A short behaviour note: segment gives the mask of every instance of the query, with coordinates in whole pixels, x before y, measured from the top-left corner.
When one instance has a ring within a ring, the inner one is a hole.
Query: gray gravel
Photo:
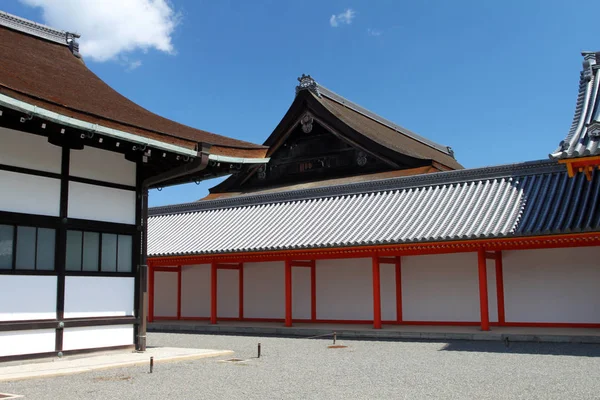
[[[154,374],[148,374],[147,367],[122,368],[68,376],[0,384],[0,391],[25,395],[27,399],[325,399],[335,398],[356,399],[589,399],[600,397],[600,345],[515,343],[506,348],[502,342],[399,342],[338,340],[338,344],[347,345],[347,348],[329,349],[330,340],[150,333],[149,344],[155,346],[192,347],[235,350],[234,357],[249,360],[237,363],[219,361],[229,357],[215,358],[155,365]],[[263,357],[255,359],[257,342],[262,342]]]

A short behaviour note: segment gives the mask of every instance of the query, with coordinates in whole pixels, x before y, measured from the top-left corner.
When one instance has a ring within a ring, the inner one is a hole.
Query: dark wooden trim
[[[67,356],[100,352],[124,350],[130,350],[134,349],[134,345],[124,345],[120,346],[104,347],[98,348],[86,349],[63,351],[63,356]],[[43,358],[55,358],[58,354],[55,352],[49,352],[45,353],[40,353],[21,355],[10,356],[0,357],[0,363],[5,362],[27,360]]]
[[[57,179],[61,179],[61,174],[59,173],[50,172],[15,166],[3,164],[0,164],[0,170],[5,171],[24,174],[43,177]]]
[[[136,276],[135,272],[121,272],[115,271],[111,272],[93,271],[66,271],[65,276],[77,276],[100,277],[119,277],[123,278],[130,277],[134,277]]]
[[[60,222],[60,218],[56,216],[50,216],[29,214],[13,212],[4,211],[0,211],[0,224],[16,225],[29,226],[33,226],[43,228],[51,228],[58,229]]]
[[[95,232],[126,235],[134,235],[136,231],[136,226],[133,224],[127,224],[108,222],[68,218],[68,219],[65,225],[68,230],[90,231]]]
[[[134,316],[124,316],[122,317],[102,317],[80,318],[65,319],[61,321],[60,319],[40,320],[16,321],[6,321],[0,322],[0,332],[13,331],[49,329],[57,328],[57,334],[60,333],[62,335],[63,329],[67,328],[84,327],[122,325],[139,324],[139,319]],[[60,322],[64,322],[64,327],[59,329],[58,325]]]
[[[136,191],[135,186],[126,185],[122,184],[114,183],[87,178],[73,176],[69,176],[69,181],[74,182],[93,185],[95,186],[111,188],[130,191]]]
[[[143,159],[139,159],[136,163],[136,189],[135,216],[136,232],[133,238],[132,243],[133,247],[132,252],[131,270],[134,274],[135,278],[134,287],[134,314],[142,323],[145,319],[144,306],[144,295],[145,291],[143,285],[143,276],[145,271],[143,271],[142,262],[143,255],[141,253],[142,249],[143,203]],[[145,325],[136,324],[134,327],[134,342],[137,349],[142,350],[141,347],[145,347],[145,340],[141,344],[140,335],[145,337],[146,333]]]
[[[55,268],[57,276],[57,319],[61,321],[64,317],[65,293],[66,265],[67,230],[68,212],[69,180],[68,179],[70,164],[70,149],[66,146],[62,146],[61,173],[60,204],[59,216],[61,223],[58,228],[55,261]],[[56,332],[56,352],[62,351],[63,345],[63,330],[57,327]]]
[[[46,270],[28,270],[14,269],[10,270],[6,269],[8,270],[0,270],[0,275],[17,275],[40,276],[53,276],[57,275],[56,271]]]

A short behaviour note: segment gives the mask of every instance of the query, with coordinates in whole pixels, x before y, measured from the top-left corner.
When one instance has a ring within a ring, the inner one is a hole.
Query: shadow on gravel
[[[515,342],[504,343],[506,342],[462,341],[453,341],[447,343],[440,351],[478,352],[516,354],[541,355],[571,356],[584,357],[600,357],[600,344],[551,343]]]

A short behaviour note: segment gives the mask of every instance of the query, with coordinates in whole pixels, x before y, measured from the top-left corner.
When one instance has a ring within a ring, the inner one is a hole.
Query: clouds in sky
[[[367,29],[367,34],[370,36],[375,36],[373,37],[381,36],[383,32],[381,30],[370,28]]]
[[[100,62],[111,60],[117,60],[120,55],[137,50],[147,51],[153,49],[173,55],[175,51],[172,41],[172,35],[179,21],[179,15],[172,7],[167,0],[103,0],[99,1],[79,0],[19,0],[25,5],[42,8],[44,23],[56,28],[81,34],[80,43],[80,51],[84,58]],[[128,70],[136,69],[143,64],[139,59],[128,64]]]
[[[348,25],[351,24],[356,15],[355,11],[349,8],[343,12],[339,14],[335,15],[335,14],[331,16],[329,21],[331,26],[333,27],[337,27],[344,24]]]

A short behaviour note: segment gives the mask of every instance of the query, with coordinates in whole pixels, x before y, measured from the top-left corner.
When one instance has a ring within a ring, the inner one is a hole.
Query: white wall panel
[[[56,179],[11,172],[5,171],[0,171],[0,185],[3,189],[0,198],[0,210],[4,211],[52,216],[58,216],[60,208],[60,180]]]
[[[402,257],[402,276],[403,316],[405,321],[443,321],[476,322],[480,320],[478,277],[478,262],[476,253],[459,253],[455,254],[448,254]]]
[[[113,326],[101,326],[89,327],[65,328],[63,335],[63,350],[68,351],[73,350],[99,348],[108,347],[130,345],[134,344],[134,325],[115,325]]]
[[[395,264],[380,264],[380,284],[381,306],[381,316],[384,321],[396,321],[396,281]]]
[[[204,265],[182,266],[182,283],[181,306],[181,313],[182,317],[210,317],[211,283],[211,267],[209,263]]]
[[[311,319],[311,268],[305,267],[292,267],[292,319]]]
[[[110,188],[74,182],[70,182],[69,186],[68,217],[73,218],[120,223],[129,224],[135,224],[135,192],[133,191]]]
[[[54,276],[34,276],[12,275],[0,275],[0,321],[19,321],[28,320],[51,319],[56,319],[57,278]]]
[[[135,281],[133,277],[83,277],[67,276],[65,284],[65,318],[101,317],[116,316],[134,316],[134,303]]]
[[[135,186],[136,182],[136,166],[134,162],[126,160],[123,154],[113,152],[87,146],[82,150],[71,150],[70,159],[70,175],[80,177],[92,179],[101,181]]]
[[[177,295],[178,277],[176,272],[155,272],[154,279],[154,317],[175,317],[177,314]]]
[[[285,269],[283,262],[266,262],[262,263],[244,263],[244,316],[248,318],[285,318],[285,289],[284,285]]]
[[[53,145],[48,142],[46,137],[31,134],[19,131],[4,128],[0,128],[0,159],[0,164],[15,166],[36,170],[56,173],[60,173],[61,167],[61,148]]]
[[[236,270],[228,270],[222,269],[217,271],[217,317],[234,318],[239,318],[239,272]]]
[[[45,330],[19,331],[0,332],[0,357],[53,352],[55,351],[55,329],[43,329]]]
[[[584,323],[600,323],[600,247],[588,247],[584,248],[552,249],[516,251],[503,252],[505,301],[506,322]]]
[[[354,320],[373,320],[372,263],[370,258],[364,259],[316,260],[317,319]]]
[[[496,279],[496,275],[495,264],[494,260],[487,260],[487,271],[488,293],[489,319],[490,322],[498,322],[497,296]]]

